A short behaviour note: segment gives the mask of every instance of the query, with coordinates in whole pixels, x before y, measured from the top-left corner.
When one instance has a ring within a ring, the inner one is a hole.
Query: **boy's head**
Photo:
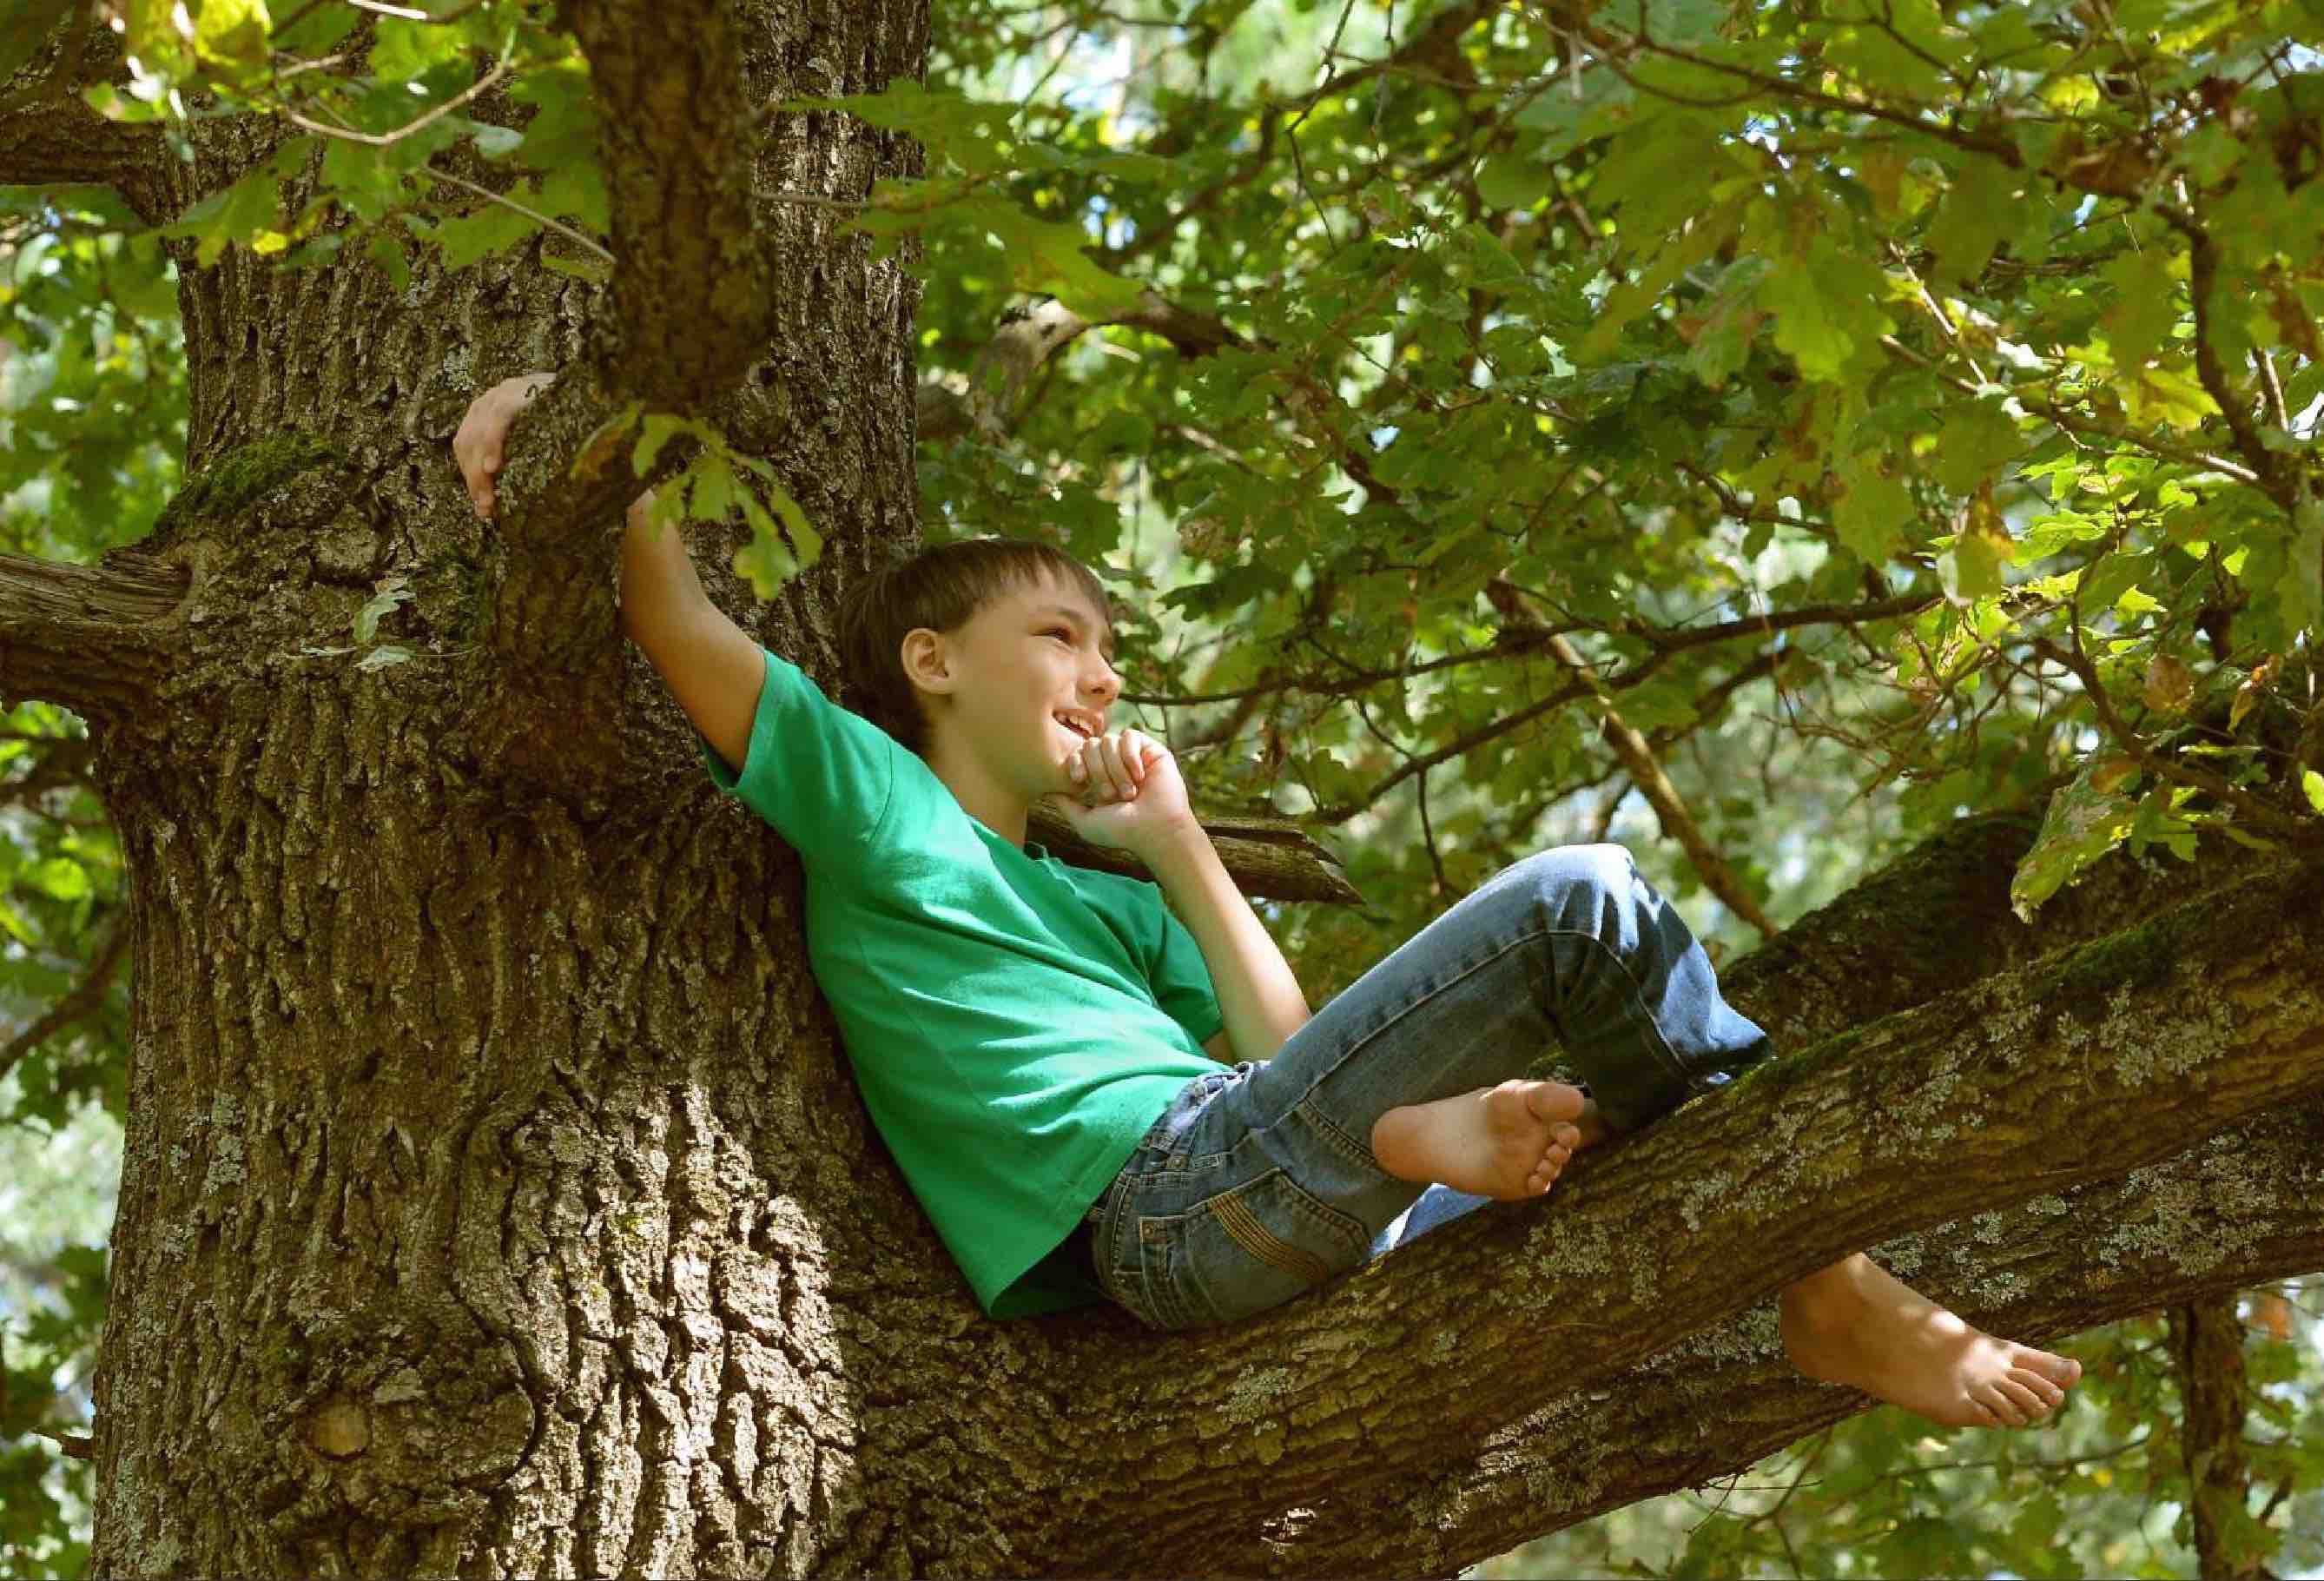
[[[1120,683],[1112,667],[1111,611],[1103,587],[1089,569],[1059,550],[1039,543],[986,537],[933,547],[854,586],[842,606],[838,624],[842,659],[865,714],[908,748],[927,758],[941,730],[1031,796],[1065,788],[1063,767],[1081,737],[1056,717],[1062,710],[1098,731]]]

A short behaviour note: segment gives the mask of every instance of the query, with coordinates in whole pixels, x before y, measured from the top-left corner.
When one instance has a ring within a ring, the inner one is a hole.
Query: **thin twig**
[[[60,1453],[69,1458],[87,1461],[93,1458],[93,1445],[91,1438],[51,1432],[42,1428],[33,1428],[32,1433],[56,1444]]]
[[[433,179],[457,186],[488,200],[504,206],[570,239],[610,265],[618,264],[614,254],[583,234],[544,214],[456,175],[420,164],[417,171]]]
[[[289,109],[282,112],[288,120],[305,130],[330,138],[383,147],[393,144],[474,100],[509,75],[511,68],[505,62],[497,64],[475,85],[389,134],[374,134],[344,129],[319,123]]]
[[[53,1036],[100,1009],[113,976],[128,949],[130,928],[125,911],[116,921],[85,979],[40,1019],[0,1049],[0,1078],[20,1060]]]

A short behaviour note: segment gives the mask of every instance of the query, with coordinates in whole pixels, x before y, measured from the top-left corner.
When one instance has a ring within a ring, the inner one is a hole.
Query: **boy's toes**
[[[2034,1391],[2011,1380],[2003,1380],[1996,1388],[2015,1406],[2020,1421],[2029,1424],[2041,1419],[2048,1414],[2049,1405]]]
[[[1547,1081],[1519,1083],[1523,1086],[1526,1105],[1534,1116],[1542,1121],[1561,1124],[1579,1119],[1583,1101],[1578,1089],[1562,1083]]]
[[[2043,1410],[2052,1410],[2063,1402],[2064,1390],[2042,1374],[2028,1368],[2018,1368],[2011,1371],[2007,1375],[2010,1382],[2034,1396],[2040,1401]]]
[[[1527,1177],[1526,1188],[1529,1194],[1537,1195],[1546,1191],[1554,1182],[1570,1159],[1570,1151],[1563,1147],[1554,1145],[1545,1151]]]
[[[2013,1427],[2024,1425],[2024,1414],[2018,1405],[1997,1384],[1987,1383],[1973,1391],[1970,1398],[1983,1408],[2000,1425]]]
[[[2019,1367],[2034,1373],[2061,1391],[2071,1386],[2079,1381],[2082,1372],[2081,1364],[2074,1359],[2029,1348],[2022,1348],[2015,1360]]]

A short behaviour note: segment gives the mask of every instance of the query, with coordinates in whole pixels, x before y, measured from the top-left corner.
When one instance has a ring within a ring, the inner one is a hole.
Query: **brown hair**
[[[840,657],[860,711],[916,754],[924,751],[927,724],[900,660],[901,641],[911,630],[925,627],[950,635],[989,603],[1015,591],[1048,581],[1080,589],[1111,625],[1112,606],[1094,573],[1073,557],[1046,543],[986,537],[933,546],[853,586],[844,598],[838,616]]]

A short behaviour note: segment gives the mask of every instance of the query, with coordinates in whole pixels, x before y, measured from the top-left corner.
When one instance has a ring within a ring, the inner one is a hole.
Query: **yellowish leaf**
[[[2194,675],[2184,663],[2171,655],[2158,653],[2150,663],[2142,692],[2146,705],[2155,711],[2169,714],[2183,714],[2192,702],[2195,689]]]

